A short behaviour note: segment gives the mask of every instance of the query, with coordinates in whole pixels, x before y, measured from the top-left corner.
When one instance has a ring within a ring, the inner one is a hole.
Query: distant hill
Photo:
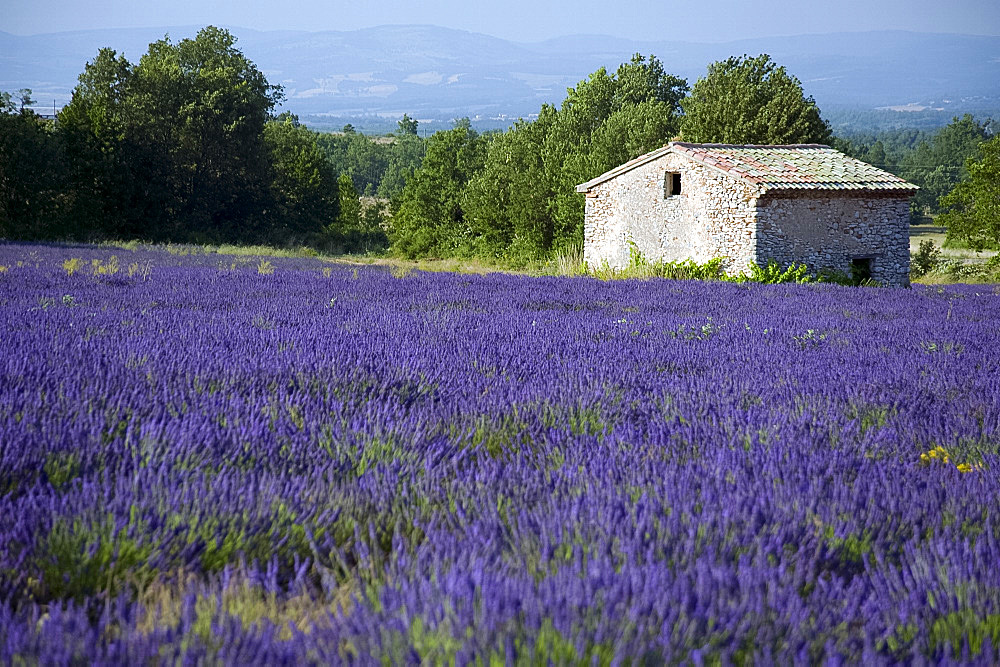
[[[542,102],[559,103],[569,88],[601,66],[613,68],[637,52],[658,55],[668,71],[694,81],[705,74],[707,63],[734,55],[767,53],[801,80],[823,109],[874,109],[886,106],[915,111],[941,109],[944,114],[1000,109],[1000,37],[886,31],[792,36],[712,44],[665,41],[648,42],[603,36],[574,35],[531,44],[517,43],[476,33],[431,26],[384,26],[348,32],[258,31],[230,26],[241,48],[273,82],[283,85],[288,97],[285,108],[301,115],[397,117],[405,112],[417,118],[447,120],[455,117],[510,118],[536,113]],[[65,104],[85,63],[103,46],[112,47],[136,62],[150,42],[168,33],[174,40],[195,35],[196,27],[98,30],[28,36],[0,33],[0,89],[9,91],[24,87],[32,88],[41,107]]]

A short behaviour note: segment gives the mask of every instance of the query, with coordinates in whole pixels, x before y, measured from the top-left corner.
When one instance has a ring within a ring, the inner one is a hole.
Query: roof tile
[[[627,162],[577,187],[577,192],[585,192],[594,186],[671,152],[679,153],[748,182],[758,185],[765,191],[794,189],[825,190],[912,191],[919,188],[895,175],[848,156],[827,146],[818,144],[803,144],[778,146],[715,144],[695,144],[683,142],[672,142],[663,147]]]
[[[843,154],[825,145],[807,144],[780,146],[713,144],[693,144],[682,142],[674,142],[668,145],[675,151],[733,174],[746,180],[760,184],[765,190],[798,189],[827,190],[917,190],[916,186],[895,175]]]

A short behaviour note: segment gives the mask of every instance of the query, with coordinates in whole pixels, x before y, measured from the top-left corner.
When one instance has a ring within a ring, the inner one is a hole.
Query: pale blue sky
[[[0,30],[20,35],[99,28],[157,27],[215,24],[259,29],[326,30],[349,30],[386,24],[431,24],[479,32],[520,41],[534,41],[567,34],[602,34],[651,40],[722,41],[767,36],[883,29],[1000,35],[1000,0],[673,0],[589,0],[546,2],[535,0],[510,0],[493,2],[385,0],[379,2],[306,0],[279,3],[272,0],[173,0],[167,3],[133,0],[0,0]]]

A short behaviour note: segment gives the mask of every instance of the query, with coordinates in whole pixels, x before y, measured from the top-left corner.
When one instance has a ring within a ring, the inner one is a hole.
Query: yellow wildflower
[[[946,450],[940,446],[936,446],[936,447],[920,455],[920,460],[922,464],[927,465],[934,461],[939,461],[942,463],[949,463],[949,456]]]

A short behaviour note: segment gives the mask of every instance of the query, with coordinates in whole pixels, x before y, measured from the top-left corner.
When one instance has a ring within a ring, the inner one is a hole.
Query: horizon
[[[748,1],[724,0],[677,1],[651,7],[636,0],[621,0],[610,13],[605,4],[596,0],[560,1],[541,5],[523,0],[510,0],[502,6],[473,4],[447,0],[415,6],[401,0],[385,0],[377,5],[330,3],[324,0],[302,0],[293,15],[283,7],[259,0],[178,0],[168,5],[109,0],[85,6],[66,0],[15,0],[0,30],[19,37],[108,29],[146,29],[211,25],[240,27],[261,32],[351,32],[390,25],[426,25],[465,31],[528,44],[567,36],[596,35],[643,41],[687,41],[719,43],[759,38],[888,30],[1000,37],[1000,12],[994,0],[957,0],[944,6],[934,0],[843,0],[836,4],[803,4],[795,0]]]
[[[999,105],[1000,37],[889,28],[751,38],[722,42],[698,42],[689,34],[664,34],[658,42],[595,34],[564,35],[535,42],[517,42],[464,29],[426,24],[391,24],[356,29],[270,30],[216,23],[238,38],[237,47],[265,73],[269,81],[283,87],[287,98],[278,108],[318,119],[315,125],[330,126],[324,117],[372,118],[399,117],[405,112],[423,122],[466,117],[494,128],[536,112],[542,103],[559,105],[566,91],[602,66],[612,70],[636,53],[657,55],[670,71],[692,83],[703,76],[710,63],[741,54],[767,53],[801,81],[804,88],[823,108],[878,109],[960,114],[969,111],[996,116]],[[0,78],[0,90],[32,89],[39,108],[50,110],[68,103],[83,67],[100,48],[107,47],[137,63],[151,43],[167,35],[172,42],[196,36],[202,24],[172,26],[92,29],[18,36],[5,32],[0,46],[9,66]]]
[[[0,29],[0,33],[20,38],[34,38],[52,35],[81,34],[99,32],[125,32],[161,30],[199,30],[211,26],[231,31],[247,31],[261,34],[272,33],[307,34],[352,33],[389,28],[432,28],[460,32],[472,35],[480,35],[513,43],[530,45],[570,38],[589,37],[653,43],[691,43],[717,45],[767,39],[778,39],[817,36],[833,36],[842,34],[897,33],[967,37],[1000,37],[1000,34],[935,30],[921,30],[891,27],[850,30],[817,31],[741,37],[724,40],[671,39],[665,38],[646,39],[599,32],[558,34],[541,39],[524,41],[512,39],[495,34],[469,29],[429,23],[387,23],[348,29],[317,29],[259,28],[227,23],[191,23],[187,24],[84,28],[22,34]]]

